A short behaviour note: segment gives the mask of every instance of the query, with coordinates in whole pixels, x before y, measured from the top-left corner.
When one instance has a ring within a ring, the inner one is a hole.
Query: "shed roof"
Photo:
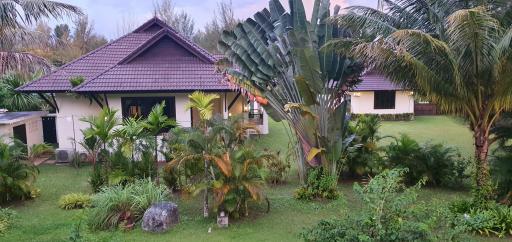
[[[119,92],[145,92],[199,90],[230,90],[229,85],[224,82],[223,74],[216,72],[215,63],[218,59],[179,33],[159,19],[155,17],[142,25],[132,32],[65,65],[52,73],[19,88],[18,91],[29,92],[49,93],[70,91],[87,93],[92,92],[102,93]],[[82,84],[74,88],[70,85],[69,78],[80,76],[86,78]]]
[[[30,119],[36,117],[40,117],[44,116],[48,114],[47,112],[37,111],[35,112],[10,112],[0,113],[0,124],[11,124],[22,121]]]

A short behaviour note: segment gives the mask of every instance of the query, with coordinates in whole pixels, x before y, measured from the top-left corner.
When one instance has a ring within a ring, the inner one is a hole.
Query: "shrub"
[[[330,176],[324,172],[322,168],[312,168],[309,172],[307,181],[306,185],[299,188],[295,191],[295,198],[301,200],[325,199],[329,199],[333,200],[338,198],[340,194],[337,190],[337,177]]]
[[[64,195],[59,199],[59,207],[66,210],[79,209],[87,208],[91,207],[92,202],[92,198],[90,195],[79,193],[74,193],[70,194]]]
[[[496,150],[490,158],[491,172],[494,183],[497,185],[496,190],[497,195],[501,202],[512,206],[512,162],[510,162],[512,159],[512,147],[504,147],[502,146]]]
[[[277,157],[274,159],[270,159],[266,162],[265,166],[268,172],[266,176],[266,180],[270,183],[273,184],[279,184],[284,182],[286,178],[286,176],[291,167],[291,165],[287,157],[284,159],[280,157],[278,152],[278,154],[274,157]]]
[[[91,229],[96,230],[101,230],[114,229],[122,225],[129,226],[140,220],[144,212],[154,203],[169,200],[169,194],[167,190],[164,186],[158,186],[148,179],[138,180],[124,187],[118,186],[105,187],[93,197],[92,204],[92,208],[88,217],[88,224]]]
[[[381,120],[386,121],[410,121],[414,120],[414,113],[401,113],[399,114],[374,114],[370,115],[364,114],[351,114],[354,119],[356,119],[362,116],[375,116],[380,118]]]
[[[512,235],[512,208],[507,206],[497,204],[493,204],[487,208],[470,208],[469,211],[462,213],[456,210],[452,209],[452,212],[455,212],[455,217],[454,224],[464,227],[469,231],[477,234],[489,236],[493,235],[501,238],[503,237]]]
[[[32,164],[26,163],[19,160],[22,156],[23,151],[20,150],[19,146],[12,144],[10,145],[0,142],[0,203],[11,202],[19,200],[24,200],[34,198],[38,190],[33,186],[39,170]]]
[[[460,155],[455,149],[439,144],[432,144],[428,143],[421,145],[407,135],[403,135],[385,149],[385,161],[386,167],[390,169],[397,168],[406,168],[410,171],[405,175],[405,180],[407,184],[414,184],[426,177],[427,184],[434,186],[453,187],[462,186],[468,177],[464,172],[469,165],[469,161]]]
[[[417,192],[420,187],[420,183],[408,189],[403,182],[406,170],[395,169],[397,170],[386,171],[372,179],[366,186],[362,187],[354,183],[354,191],[363,206],[361,212],[355,213],[351,212],[339,219],[327,221],[325,220],[300,235],[307,241],[436,241],[455,240],[462,231],[453,229],[449,226],[445,210],[434,208],[438,207],[417,202]]]
[[[365,175],[374,173],[378,169],[377,165],[381,159],[379,152],[382,148],[378,146],[379,141],[386,137],[378,136],[378,131],[381,125],[381,119],[376,115],[360,115],[354,123],[349,126],[348,132],[354,136],[351,152],[348,152],[346,160],[344,163],[344,169],[347,174],[352,177],[360,177]]]
[[[16,216],[16,212],[8,208],[0,208],[0,235],[1,235],[5,234],[10,227],[12,227],[12,225]]]
[[[53,155],[55,151],[54,150],[53,146],[52,146],[48,144],[34,144],[29,150],[28,160],[30,161],[34,161],[35,159],[47,156],[49,156]]]
[[[108,181],[108,179],[105,173],[105,169],[104,169],[102,164],[97,164],[93,169],[93,170],[90,175],[89,182],[90,185],[94,193],[95,192],[96,193],[100,191],[102,187],[106,185]]]

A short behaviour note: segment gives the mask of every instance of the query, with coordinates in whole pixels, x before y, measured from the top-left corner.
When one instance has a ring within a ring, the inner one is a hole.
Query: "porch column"
[[[222,106],[223,117],[224,119],[228,119],[229,118],[228,101],[229,103],[228,98],[227,92],[225,92],[221,94]]]

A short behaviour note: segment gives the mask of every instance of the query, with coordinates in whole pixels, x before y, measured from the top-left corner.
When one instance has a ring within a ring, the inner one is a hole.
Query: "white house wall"
[[[357,92],[351,93],[351,112],[357,114],[395,114],[410,113],[414,113],[414,98],[410,91],[397,91],[396,94],[395,105],[395,109],[374,109],[374,92],[373,91],[369,92]]]
[[[75,148],[73,140],[82,141],[83,137],[81,130],[88,128],[90,125],[79,120],[85,117],[97,115],[101,110],[94,100],[91,104],[87,98],[79,98],[66,94],[57,94],[56,98],[59,108],[59,112],[56,116],[57,135],[59,148],[70,149]],[[120,120],[122,117],[122,110],[121,97],[162,97],[171,96],[175,97],[176,111],[176,120],[181,127],[191,127],[192,123],[191,110],[185,110],[186,103],[189,101],[188,96],[190,93],[174,93],[156,94],[117,94],[107,95],[109,106],[111,109],[118,110],[117,115]],[[230,112],[237,113],[243,111],[243,97],[240,97],[232,108]],[[263,134],[268,133],[268,117],[264,114],[264,125],[259,126]],[[227,105],[231,102],[236,95],[235,93],[227,93]],[[220,94],[223,104],[224,102],[224,93]],[[77,145],[77,150],[84,150],[81,146]]]

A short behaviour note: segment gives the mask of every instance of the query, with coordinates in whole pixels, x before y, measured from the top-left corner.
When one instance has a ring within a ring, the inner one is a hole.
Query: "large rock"
[[[169,202],[163,202],[157,203],[152,205],[144,214],[142,224],[142,230],[150,232],[165,232],[179,223],[179,217],[178,208],[176,204]]]

